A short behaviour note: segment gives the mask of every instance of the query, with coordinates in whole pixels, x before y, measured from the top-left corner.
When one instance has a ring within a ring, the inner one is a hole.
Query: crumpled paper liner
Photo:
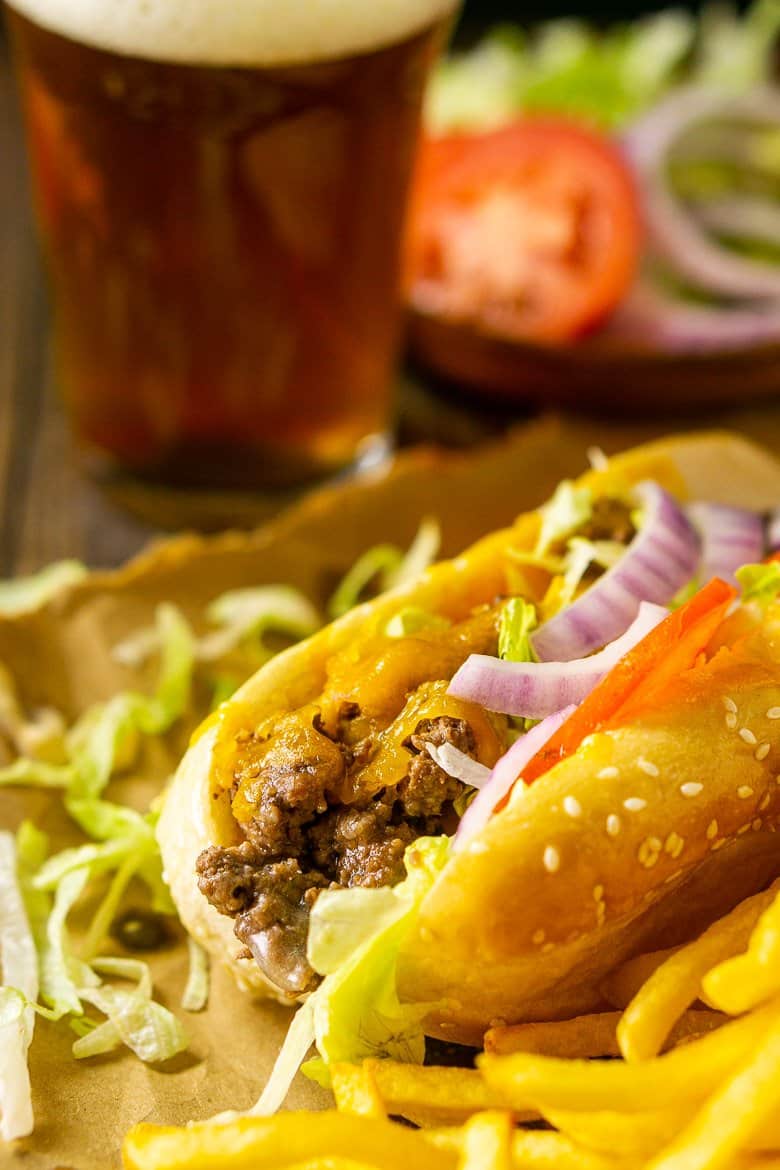
[[[565,425],[551,419],[522,428],[507,439],[464,456],[418,451],[399,457],[391,472],[320,491],[257,532],[206,538],[186,536],[160,543],[117,572],[93,574],[35,613],[0,620],[0,659],[13,674],[25,705],[53,705],[72,718],[86,706],[129,687],[152,688],[155,667],[132,671],[115,663],[110,650],[123,637],[152,623],[156,604],[173,601],[201,631],[203,605],[227,589],[261,583],[288,583],[322,603],[342,573],[365,549],[380,540],[408,546],[422,516],[436,515],[443,525],[443,555],[455,553],[488,530],[510,522],[516,514],[543,501],[562,477],[582,471],[590,443],[612,451],[648,437],[648,432],[623,426],[607,431],[596,422]],[[289,1023],[289,1010],[253,1001],[238,991],[224,971],[214,969],[209,1007],[199,1015],[183,1012],[179,1005],[187,970],[186,948],[180,931],[168,947],[150,957],[157,997],[180,1015],[191,1037],[191,1050],[160,1067],[147,1067],[126,1051],[80,1062],[70,1056],[73,1034],[67,1024],[38,1021],[30,1058],[37,1129],[32,1137],[0,1150],[0,1168],[106,1170],[118,1164],[122,1135],[135,1122],[179,1123],[249,1106],[258,1097]],[[145,755],[131,773],[112,782],[107,796],[144,809],[174,768],[200,711]],[[62,811],[56,794],[18,789],[0,790],[0,825],[14,830],[26,816],[50,834],[55,850],[80,840]],[[316,1108],[329,1102],[329,1095],[300,1077],[288,1101],[289,1106]]]

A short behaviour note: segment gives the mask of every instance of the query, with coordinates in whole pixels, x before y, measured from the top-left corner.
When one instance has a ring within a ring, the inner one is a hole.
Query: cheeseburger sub
[[[286,1001],[307,1000],[308,1023],[299,1036],[300,1056],[313,1036],[338,1059],[398,1049],[402,1017],[430,1035],[477,1045],[492,1023],[563,1018],[598,1008],[604,975],[635,952],[680,942],[780,874],[777,822],[780,808],[780,564],[772,561],[772,512],[780,501],[780,464],[748,442],[721,434],[661,441],[604,462],[507,530],[490,534],[458,558],[432,567],[416,583],[370,601],[267,664],[199,731],[169,790],[159,827],[166,874],[183,921],[194,936],[233,971],[242,987]],[[321,997],[340,978],[352,1012],[361,996],[370,1007],[353,1026],[352,1044],[331,1044],[338,1030]]]

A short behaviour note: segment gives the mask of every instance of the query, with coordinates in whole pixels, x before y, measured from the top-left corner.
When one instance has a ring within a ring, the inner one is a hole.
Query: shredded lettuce
[[[566,564],[560,598],[561,608],[571,603],[585,575],[593,563],[606,571],[616,565],[625,553],[625,546],[619,542],[606,540],[592,541],[579,537],[574,537],[567,543]]]
[[[443,630],[449,628],[451,624],[449,620],[441,616],[416,606],[407,606],[392,617],[387,623],[384,631],[386,636],[393,638],[401,638],[413,635],[423,630]]]
[[[209,991],[209,958],[207,952],[189,934],[187,940],[188,946],[189,968],[187,982],[182,996],[181,1005],[184,1010],[191,1012],[198,1012],[204,1009],[208,1001]]]
[[[17,871],[17,850],[13,835],[2,831],[0,838],[0,972],[4,995],[0,1005],[0,1137],[7,1141],[32,1133],[33,1115],[27,1056],[33,1033],[34,1016],[25,1003],[38,997],[38,966],[36,948],[27,915]]]
[[[671,9],[634,21],[599,30],[569,18],[542,24],[530,34],[513,25],[495,27],[473,50],[444,59],[436,72],[427,97],[426,121],[434,135],[457,130],[487,130],[533,110],[577,116],[607,131],[622,129],[648,110],[684,78],[692,82],[740,91],[772,81],[772,52],[780,26],[780,8],[776,0],[759,0],[742,16],[731,4],[711,3],[703,8],[699,21],[685,11]]]
[[[509,600],[502,608],[499,625],[498,655],[503,659],[519,662],[532,662],[536,660],[530,636],[537,623],[537,615],[535,606],[521,598],[517,597]]]
[[[565,540],[589,521],[592,515],[592,494],[588,488],[576,486],[572,481],[564,480],[559,485],[550,501],[539,509],[542,521],[534,552],[537,557],[547,556],[553,546]]]
[[[777,599],[780,594],[780,562],[773,561],[765,564],[750,564],[742,567],[736,571],[736,576],[742,591],[742,602],[757,602],[763,609]]]
[[[421,523],[413,542],[405,554],[394,545],[386,544],[374,546],[361,555],[344,577],[332,595],[327,607],[329,616],[334,619],[342,616],[357,605],[370,585],[375,581],[379,584],[376,592],[382,592],[415,581],[435,559],[440,548],[441,536],[439,525],[434,518],[426,518]]]
[[[361,887],[323,892],[313,907],[308,939],[308,959],[314,969],[326,977],[297,1013],[267,1084],[253,1112],[270,1114],[280,1106],[299,1067],[313,1042],[320,1058],[306,1063],[302,1071],[322,1083],[329,1083],[328,1067],[335,1062],[357,1062],[367,1057],[385,1056],[409,1062],[423,1062],[425,1045],[422,1023],[425,1007],[401,1004],[396,987],[396,968],[401,946],[411,930],[422,902],[448,860],[450,841],[445,837],[419,839],[405,851],[406,879],[397,886],[369,889]]]
[[[79,989],[81,997],[107,1017],[106,1021],[76,1041],[73,1046],[73,1055],[78,1058],[98,1055],[112,1050],[124,1044],[144,1062],[165,1061],[187,1048],[188,1041],[182,1025],[172,1013],[152,998],[152,986],[148,965],[140,961],[108,957],[93,959],[92,969],[100,973],[130,980],[137,979],[136,986],[130,990],[104,984]]]
[[[310,636],[323,624],[321,615],[308,599],[297,589],[284,586],[265,586],[230,591],[217,598],[206,610],[207,620],[221,628],[201,639],[198,645],[198,659],[212,661],[221,657],[242,643],[252,639],[265,659],[272,657],[274,652],[263,644],[263,637],[268,632],[278,633],[297,641]]]
[[[14,615],[37,608],[53,597],[62,589],[84,578],[87,572],[85,565],[73,560],[65,560],[51,564],[34,575],[7,580],[0,582],[0,615]]]

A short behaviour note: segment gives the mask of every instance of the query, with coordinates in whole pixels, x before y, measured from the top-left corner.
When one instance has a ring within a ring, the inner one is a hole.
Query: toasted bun
[[[766,711],[780,701],[780,687],[757,669],[728,680],[741,713],[738,730],[726,726],[722,694],[672,697],[657,718],[588,739],[580,750],[536,783],[525,796],[489,822],[484,831],[448,865],[425,902],[416,932],[401,959],[400,986],[405,998],[439,1005],[428,1021],[432,1033],[477,1043],[491,1021],[565,1016],[597,1005],[599,980],[613,966],[642,947],[688,934],[780,871],[773,818],[777,809],[773,775],[780,771],[780,721],[767,720]],[[330,655],[368,636],[409,603],[458,619],[503,589],[502,557],[507,547],[531,547],[538,527],[536,514],[521,517],[513,528],[489,535],[455,560],[434,566],[418,582],[359,607],[306,641],[275,657],[241,688],[226,709],[253,724],[311,702],[321,692]],[[213,782],[214,726],[208,726],[185,755],[167,796],[158,831],[166,874],[182,920],[193,935],[232,969],[241,985],[260,994],[276,995],[253,962],[240,959],[230,919],[219,914],[199,892],[194,875],[197,856],[206,846],[232,844],[238,839],[226,793]],[[654,478],[679,496],[767,509],[780,499],[780,465],[752,443],[723,433],[659,441],[611,460],[606,471],[588,473],[582,481],[603,486]],[[746,725],[771,752],[761,761],[737,731]],[[573,796],[583,811],[574,819],[563,811],[563,797]],[[703,786],[694,798],[681,792],[683,783]],[[607,817],[619,817],[619,832],[607,832]]]
[[[321,61],[367,52],[404,40],[453,12],[456,0],[210,0],[11,0],[11,6],[43,27],[88,45],[126,55],[171,62],[216,65],[270,66]]]

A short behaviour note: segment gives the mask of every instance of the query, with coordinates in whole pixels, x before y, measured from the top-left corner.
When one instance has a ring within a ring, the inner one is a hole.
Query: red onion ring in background
[[[709,292],[750,299],[765,298],[780,299],[780,270],[775,266],[740,257],[713,241],[670,189],[665,174],[665,165],[671,148],[680,135],[699,122],[719,116],[774,127],[780,124],[780,93],[770,88],[757,89],[744,95],[731,95],[715,89],[693,86],[676,91],[633,126],[623,138],[627,155],[639,173],[645,195],[645,214],[650,239],[656,250],[688,281]]]
[[[697,306],[673,298],[644,281],[638,284],[610,321],[604,332],[617,341],[629,342],[643,349],[662,350],[666,352],[704,353],[780,344],[780,300],[763,302],[758,306],[728,308]]]
[[[510,791],[526,765],[569,717],[576,708],[572,705],[546,718],[517,740],[499,760],[493,768],[489,782],[483,787],[466,811],[460,822],[453,841],[453,850],[458,851],[487,823],[499,803]]]
[[[558,662],[581,658],[606,645],[625,632],[638,613],[640,602],[647,601],[666,606],[694,575],[698,567],[700,544],[698,536],[683,510],[667,492],[651,481],[644,481],[635,490],[637,499],[645,508],[644,523],[620,560],[572,603],[541,626],[531,637],[535,653],[541,661]]]
[[[448,689],[449,694],[476,702],[490,710],[525,718],[545,718],[565,706],[580,703],[611,669],[623,657],[669,614],[666,608],[642,601],[639,607],[639,612],[629,629],[599,652],[589,657],[561,662],[512,662],[486,655],[472,654],[455,674]]]
[[[440,745],[425,743],[426,751],[436,764],[448,775],[473,788],[480,789],[486,785],[491,775],[491,769],[482,764],[457,748],[452,744],[446,742]]]
[[[768,519],[766,530],[766,534],[767,548],[770,553],[780,550],[780,508],[776,508],[771,514]]]
[[[759,563],[764,556],[764,526],[760,516],[748,510],[719,504],[701,502],[690,505],[687,509],[687,514],[701,535],[702,545],[700,576],[704,583],[717,576],[736,584],[735,571],[743,565]]]
[[[780,248],[780,207],[768,198],[746,195],[710,199],[693,204],[693,210],[698,220],[708,229],[737,239],[758,240]]]

